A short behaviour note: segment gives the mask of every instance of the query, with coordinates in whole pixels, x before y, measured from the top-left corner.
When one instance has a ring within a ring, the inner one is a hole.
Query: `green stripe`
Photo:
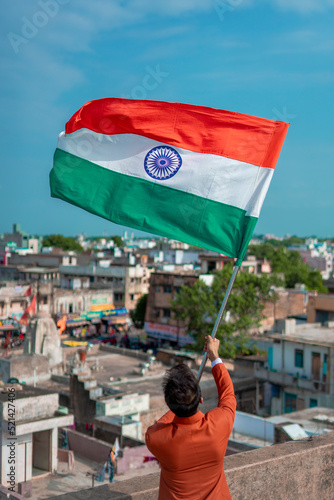
[[[244,210],[161,185],[156,183],[114,172],[57,148],[54,158],[54,165],[50,174],[51,196],[68,202],[115,223],[147,232],[164,236],[225,254],[231,257],[243,258],[258,218],[246,216]]]

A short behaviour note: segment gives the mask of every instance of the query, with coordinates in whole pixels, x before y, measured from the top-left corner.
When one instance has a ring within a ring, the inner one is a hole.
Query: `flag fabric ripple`
[[[105,98],[87,103],[73,115],[60,135],[54,157],[54,164],[50,174],[51,196],[59,198],[118,224],[178,240],[225,254],[242,261],[253,232],[285,138],[289,124],[248,115],[206,107],[157,101]]]

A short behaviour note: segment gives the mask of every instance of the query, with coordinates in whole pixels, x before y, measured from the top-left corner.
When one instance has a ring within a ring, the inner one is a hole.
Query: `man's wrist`
[[[211,367],[213,368],[216,364],[223,363],[221,359],[221,358],[218,357],[216,358],[215,359],[211,361]]]

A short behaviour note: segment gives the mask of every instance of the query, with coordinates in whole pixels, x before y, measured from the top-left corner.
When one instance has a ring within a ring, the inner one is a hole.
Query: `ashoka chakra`
[[[161,180],[165,180],[170,178],[174,176],[178,171],[182,165],[182,161],[181,157],[177,151],[171,147],[167,146],[158,146],[151,149],[147,154],[144,161],[144,167],[148,175],[154,179]]]

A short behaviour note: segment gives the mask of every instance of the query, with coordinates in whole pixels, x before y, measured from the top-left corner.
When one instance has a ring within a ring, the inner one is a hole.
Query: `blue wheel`
[[[182,160],[180,155],[174,148],[167,146],[158,146],[151,149],[147,154],[144,161],[144,168],[148,175],[154,179],[160,180],[164,180],[168,179],[172,177],[177,173],[180,168],[182,164]]]

